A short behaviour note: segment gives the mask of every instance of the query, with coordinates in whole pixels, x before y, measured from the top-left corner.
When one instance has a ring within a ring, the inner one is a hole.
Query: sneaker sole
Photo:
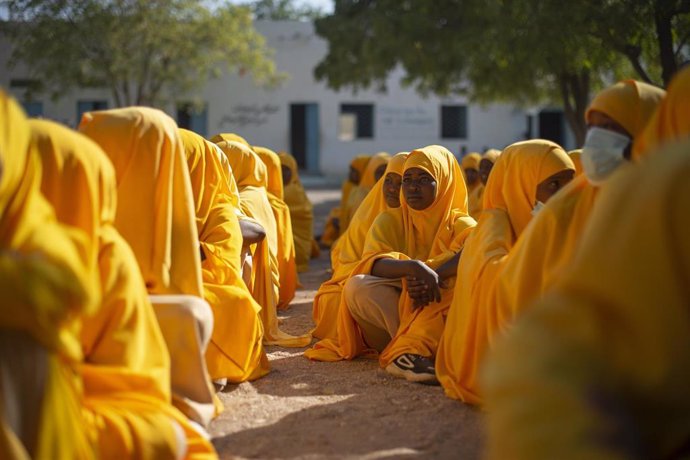
[[[425,374],[417,374],[411,371],[406,371],[399,368],[395,363],[390,363],[385,369],[388,373],[392,375],[415,383],[419,383],[431,385],[438,385],[439,383],[435,375]]]

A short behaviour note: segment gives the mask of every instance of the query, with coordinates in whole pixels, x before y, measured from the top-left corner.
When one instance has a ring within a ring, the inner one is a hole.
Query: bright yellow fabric
[[[582,149],[577,149],[568,152],[570,158],[573,162],[575,167],[575,177],[577,177],[581,175],[583,171],[582,165],[581,158]]]
[[[684,458],[690,437],[690,400],[687,385],[690,368],[690,298],[687,281],[690,277],[690,240],[686,237],[690,219],[690,143],[684,142],[628,168],[621,168],[603,185],[574,260],[547,295],[520,318],[490,355],[483,377],[488,413],[489,459],[574,458]]]
[[[369,274],[375,261],[382,258],[405,260],[414,259],[423,261],[432,268],[436,269],[463,248],[464,242],[475,224],[474,220],[467,215],[467,195],[460,165],[448,150],[440,146],[430,146],[410,152],[403,169],[421,168],[435,178],[437,185],[435,201],[425,210],[418,211],[410,208],[402,199],[401,208],[381,212],[372,225],[367,236],[361,262],[349,275]],[[445,315],[452,299],[452,289],[444,289],[442,301],[414,310],[406,289],[404,280],[399,304],[400,328],[389,344],[379,356],[379,363],[383,368],[402,353],[412,353],[429,357],[434,356],[444,327]],[[360,330],[350,314],[348,308],[340,308],[338,314],[337,339],[328,339],[318,342],[313,349],[307,351],[304,355],[312,359],[327,361],[350,359],[363,354],[371,355],[373,350],[367,349]]]
[[[367,163],[366,168],[361,176],[360,183],[353,187],[349,194],[346,204],[341,213],[340,230],[341,235],[346,232],[355,213],[370,191],[376,183],[375,172],[378,167],[382,165],[386,165],[390,159],[390,154],[383,152],[373,155]]]
[[[40,419],[37,423],[37,449],[34,453],[35,458],[93,458],[94,453],[81,423],[81,383],[77,372],[82,356],[79,340],[80,319],[82,315],[95,312],[99,301],[97,287],[90,283],[92,279],[90,272],[95,260],[95,247],[84,234],[78,231],[69,231],[57,223],[54,212],[40,192],[41,166],[35,147],[30,144],[30,131],[25,116],[16,102],[0,90],[0,162],[2,166],[0,177],[0,292],[4,293],[0,312],[0,328],[24,331],[48,351],[48,378],[42,398]],[[16,438],[6,435],[0,437],[0,454],[9,456],[20,455]],[[4,420],[0,419],[1,433],[11,432]]]
[[[243,242],[238,218],[233,207],[233,195],[213,144],[191,131],[180,129],[188,164],[196,209],[196,220],[200,244],[205,257],[202,263],[202,277],[204,284],[204,296],[213,309],[214,319],[213,334],[205,355],[209,373],[212,379],[226,378],[229,382],[235,383],[258,378],[268,373],[270,369],[267,357],[263,349],[263,326],[260,315],[261,308],[252,297],[242,278],[240,261]]]
[[[690,67],[686,67],[678,72],[669,85],[666,95],[659,105],[655,113],[640,136],[635,142],[633,150],[633,158],[638,159],[650,151],[655,150],[665,142],[669,142],[686,138],[690,135]]]
[[[371,224],[380,213],[388,209],[383,192],[383,180],[380,180],[367,196],[355,214],[349,227],[332,248],[332,260],[333,274],[331,278],[320,286],[313,301],[313,310],[312,315],[315,327],[311,334],[320,339],[337,339],[338,310],[345,307],[342,300],[342,290],[352,271],[359,263],[363,254],[366,237]],[[384,175],[391,173],[402,175],[404,164],[409,152],[401,152],[391,158]]]
[[[462,157],[461,163],[461,167],[463,172],[463,176],[466,180],[467,178],[465,170],[468,169],[474,169],[478,171],[479,164],[482,158],[480,154],[475,152],[472,152]],[[471,200],[472,194],[479,186],[483,185],[477,176],[477,179],[473,185],[467,184],[468,194],[468,203],[471,211]]]
[[[484,210],[474,231],[467,241],[459,263],[454,295],[449,311],[445,329],[436,359],[436,374],[448,397],[477,405],[481,400],[478,390],[478,370],[495,335],[499,333],[504,325],[502,313],[497,307],[492,296],[498,278],[507,256],[531,219],[531,212],[536,200],[536,188],[543,180],[563,170],[574,170],[574,166],[567,153],[555,143],[543,140],[531,140],[513,144],[505,149],[496,162],[488,181],[484,195]]]
[[[468,198],[469,214],[476,220],[478,220],[482,212],[484,204],[483,202],[484,198],[483,197],[485,189],[485,185],[479,180],[477,186],[469,193]],[[496,149],[489,149],[482,155],[481,159],[485,159],[494,164],[501,155],[501,151]]]
[[[340,206],[334,209],[330,212],[325,225],[324,231],[321,237],[321,243],[329,247],[335,242],[343,230],[342,223],[342,216],[346,207],[352,189],[357,185],[352,182],[348,178],[343,183],[341,190],[341,197]],[[369,155],[357,155],[349,166],[357,170],[361,179],[370,157]],[[336,228],[333,223],[334,218],[339,221],[340,229]]]
[[[584,175],[580,175],[556,194],[539,213],[518,241],[505,262],[494,291],[497,307],[501,312],[505,328],[536,299],[540,298],[543,294],[560,276],[561,271],[570,263],[578,252],[583,232],[597,198],[599,188],[591,186]],[[641,120],[637,127],[641,130],[644,126],[643,121],[650,119],[655,107],[663,97],[664,92],[652,86],[636,82],[627,84],[637,86],[635,91],[618,91],[613,93],[628,100],[608,104],[624,112],[638,110],[644,111],[639,115],[633,116],[612,111],[605,114],[617,121],[625,117]],[[632,132],[634,149],[634,140],[641,132]],[[603,99],[607,99],[613,94],[608,92]],[[598,104],[601,109],[604,104]],[[644,99],[643,103],[637,99]],[[597,101],[598,95],[593,102]]]
[[[134,256],[130,248],[113,226],[117,204],[115,175],[112,165],[100,148],[90,139],[55,123],[35,120],[31,122],[33,140],[41,155],[43,166],[42,192],[55,207],[58,220],[89,232],[99,247],[98,266],[102,296],[101,307],[96,315],[84,319],[81,337],[84,361],[80,368],[84,384],[84,423],[102,454],[119,457],[158,458],[175,454],[176,442],[171,421],[177,420],[191,437],[189,442],[204,448],[196,453],[215,458],[213,447],[189,426],[184,416],[171,405],[170,380],[170,358]],[[78,206],[73,200],[79,195]]]
[[[277,237],[277,255],[280,280],[280,286],[278,308],[282,310],[289,308],[290,301],[294,298],[298,283],[296,257],[296,253],[290,211],[288,206],[283,199],[282,169],[278,155],[270,149],[263,147],[252,147],[252,149],[265,164],[267,172],[267,191],[268,199],[272,209],[276,223]]]
[[[233,141],[238,142],[246,146],[251,148],[251,146],[247,140],[243,137],[237,134],[233,133],[220,133],[215,135],[210,139],[213,143],[217,144],[224,141]]]
[[[175,121],[159,110],[139,107],[84,113],[79,129],[101,146],[114,165],[118,183],[118,204],[115,226],[133,250],[150,294],[185,294],[203,297],[198,238],[195,222],[194,206],[182,142]]]
[[[257,246],[253,255],[252,282],[252,295],[262,308],[261,317],[264,327],[264,343],[270,345],[280,345],[290,347],[304,347],[311,341],[310,335],[292,336],[281,331],[278,324],[277,310],[280,282],[277,255],[278,242],[275,218],[266,191],[266,167],[256,153],[241,143],[230,141],[222,141],[218,145],[229,160],[240,194],[240,204],[244,213],[259,222],[266,232],[266,238]]]
[[[284,199],[289,208],[290,213],[295,249],[295,259],[298,272],[303,272],[308,270],[308,263],[311,256],[314,239],[313,234],[313,207],[299,179],[299,174],[296,160],[292,156],[285,152],[278,153],[281,164],[289,168],[292,173],[290,182],[284,186]]]

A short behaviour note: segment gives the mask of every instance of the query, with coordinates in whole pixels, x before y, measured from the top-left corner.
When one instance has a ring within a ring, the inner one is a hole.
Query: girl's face
[[[435,178],[421,168],[410,168],[404,171],[402,182],[402,188],[405,200],[410,207],[415,210],[423,210],[432,205],[435,199],[437,184]]]
[[[393,172],[386,174],[383,184],[383,191],[386,203],[388,207],[392,208],[396,208],[400,207],[400,191],[402,183],[402,176],[399,174]]]

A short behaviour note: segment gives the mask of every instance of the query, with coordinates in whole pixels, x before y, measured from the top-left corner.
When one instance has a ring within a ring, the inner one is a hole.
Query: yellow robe
[[[203,299],[203,290],[198,233],[195,220],[194,201],[182,140],[175,122],[163,112],[152,108],[132,107],[84,113],[79,129],[101,147],[113,164],[117,180],[118,200],[115,227],[132,249],[150,295],[188,295]],[[185,311],[184,318],[166,321],[163,332],[170,349],[170,337],[176,337],[176,343],[196,344],[196,348],[180,348],[172,352],[172,381],[175,405],[204,425],[211,416],[220,412],[222,405],[213,390],[203,357],[203,345],[199,339],[199,327],[209,328],[213,326],[199,320],[190,312]],[[154,307],[160,322],[167,311]],[[205,314],[212,318],[210,307],[201,300]]]
[[[690,145],[687,141],[655,153],[637,165],[619,168],[602,187],[573,261],[548,293],[521,317],[491,353],[482,378],[487,407],[489,459],[574,458],[686,458],[690,436],[690,394],[687,390],[690,373],[690,298],[687,281],[690,277],[690,241],[686,236],[690,221]]]
[[[295,259],[298,272],[303,272],[308,270],[308,263],[312,253],[312,248],[314,243],[313,228],[313,207],[299,179],[299,174],[296,160],[290,155],[281,151],[278,155],[282,166],[286,166],[291,170],[292,174],[290,182],[284,186],[284,199],[289,208],[290,212],[295,249]]]
[[[268,345],[279,345],[289,347],[303,347],[311,342],[311,335],[293,336],[281,331],[278,324],[277,309],[280,282],[278,270],[276,222],[266,192],[266,167],[256,153],[241,143],[232,141],[224,141],[217,144],[229,160],[240,194],[240,204],[244,213],[259,222],[265,230],[267,237],[255,248],[252,272],[252,295],[262,308],[261,316],[264,327],[264,343]]]
[[[82,386],[78,371],[82,356],[79,338],[81,317],[96,312],[100,296],[90,274],[96,259],[97,247],[81,231],[69,231],[57,222],[53,210],[40,192],[41,165],[34,147],[30,146],[30,130],[24,114],[16,102],[0,90],[0,161],[3,167],[0,179],[0,287],[3,297],[0,313],[0,328],[5,331],[20,331],[45,348],[47,354],[45,391],[41,398],[38,418],[35,422],[36,437],[34,446],[24,446],[4,417],[0,418],[0,458],[64,458],[87,459],[96,456],[81,419]]]
[[[351,190],[345,207],[341,213],[340,230],[341,236],[346,232],[355,213],[370,191],[376,184],[375,172],[377,168],[388,163],[390,159],[390,154],[382,152],[372,156],[368,163],[359,183]]]
[[[574,166],[567,153],[555,143],[542,140],[532,140],[516,143],[506,148],[496,162],[484,192],[484,209],[475,229],[467,241],[459,263],[454,295],[449,311],[443,336],[436,359],[436,374],[448,397],[477,405],[481,400],[478,390],[477,374],[488,348],[504,325],[503,313],[491,297],[507,256],[531,219],[531,212],[536,200],[536,189],[539,184],[552,175],[565,170],[574,170]]]
[[[288,308],[290,302],[294,298],[298,283],[296,259],[296,253],[291,220],[290,209],[283,199],[282,171],[279,157],[275,152],[264,147],[255,146],[251,148],[261,159],[267,168],[267,195],[276,222],[277,236],[277,255],[280,278],[280,288],[278,306],[281,310]]]
[[[409,208],[403,199],[400,208],[382,212],[376,219],[367,235],[361,262],[350,275],[369,274],[375,261],[382,258],[390,258],[400,260],[422,260],[431,268],[436,269],[462,249],[466,239],[476,222],[467,215],[467,194],[460,166],[448,150],[440,146],[430,146],[410,152],[403,169],[422,168],[437,181],[436,199],[427,209],[419,211]],[[406,290],[406,283],[403,279],[403,287],[398,308],[400,319],[400,326],[395,336],[379,356],[379,364],[384,368],[394,359],[404,353],[411,353],[429,357],[434,356],[443,330],[446,313],[452,298],[452,288],[443,290],[442,300],[418,309],[413,309],[413,303]],[[350,359],[360,355],[373,355],[374,351],[366,347],[359,327],[345,306],[338,311],[337,339],[327,339],[319,342],[304,355],[310,358],[323,361]]]
[[[270,367],[262,345],[263,335],[263,326],[260,315],[261,308],[252,297],[241,276],[240,262],[242,245],[242,238],[238,217],[235,211],[235,200],[213,144],[191,131],[179,129],[185,148],[195,202],[196,222],[204,258],[202,262],[202,277],[204,284],[204,295],[214,312],[214,328],[212,338],[205,355],[208,369],[212,379],[226,379],[230,382],[237,383],[258,378],[269,373]]]
[[[338,240],[332,249],[332,258],[333,274],[330,280],[323,283],[319,288],[314,299],[312,315],[315,327],[311,334],[320,339],[337,339],[337,330],[338,312],[341,307],[343,289],[346,282],[350,277],[350,273],[359,263],[363,254],[366,237],[371,224],[380,213],[388,209],[383,192],[383,180],[381,180],[367,196],[354,216],[350,225],[346,231]],[[402,175],[405,161],[408,155],[406,151],[391,157],[384,175],[391,173]]]
[[[188,442],[195,447],[188,452],[188,458],[215,458],[214,448],[189,425],[184,415],[172,406],[170,387],[170,358],[142,278],[130,248],[113,226],[116,204],[116,182],[112,165],[100,148],[91,140],[53,122],[35,120],[30,122],[34,141],[41,156],[43,167],[42,191],[54,207],[61,223],[84,230],[99,245],[98,268],[102,297],[100,308],[96,314],[83,320],[81,338],[84,360],[80,367],[84,388],[84,415],[85,427],[96,442],[98,452],[116,457],[157,458],[176,455],[177,445],[171,421],[178,423],[188,435]],[[74,201],[75,195],[80,197],[77,206]]]
[[[343,213],[346,208],[349,197],[352,190],[357,184],[351,182],[348,177],[343,183],[341,190],[341,197],[340,206],[331,210],[327,219],[324,230],[320,240],[323,245],[330,247],[337,239],[343,230],[342,223]],[[370,157],[369,155],[357,155],[349,166],[357,170],[361,179]],[[337,229],[333,223],[334,220],[338,220],[340,225]]]
[[[561,271],[577,254],[581,236],[597,197],[598,187],[591,186],[584,173],[557,193],[539,213],[514,248],[504,266],[496,288],[497,303],[504,313],[505,321],[509,322],[522,312],[533,301],[541,296],[550,285],[559,278]],[[665,91],[643,83],[627,80],[604,90],[595,97],[587,111],[588,117],[593,109],[602,112],[620,123],[633,137],[633,150],[636,137],[641,133],[663,96]]]

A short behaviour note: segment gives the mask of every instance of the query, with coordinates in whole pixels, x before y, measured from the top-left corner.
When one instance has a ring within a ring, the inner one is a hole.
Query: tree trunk
[[[662,70],[662,77],[665,88],[669,84],[678,67],[675,56],[673,42],[673,38],[672,21],[674,12],[673,7],[668,1],[655,2],[655,29]]]
[[[577,146],[580,147],[584,144],[587,130],[585,118],[585,113],[589,100],[590,76],[589,71],[583,68],[579,73],[563,72],[558,77],[564,110],[564,114],[569,125],[574,134]]]

